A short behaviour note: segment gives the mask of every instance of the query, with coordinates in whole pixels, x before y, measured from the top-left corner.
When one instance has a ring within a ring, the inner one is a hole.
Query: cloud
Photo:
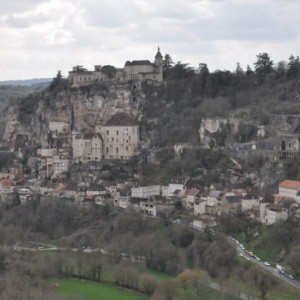
[[[2,79],[17,78],[22,75],[28,77],[38,76],[37,71],[52,77],[60,69],[66,75],[73,65],[82,64],[91,69],[94,64],[111,64],[122,67],[126,60],[139,59],[153,59],[157,46],[160,45],[162,52],[171,54],[174,60],[188,62],[195,66],[200,62],[206,62],[211,69],[234,69],[237,61],[244,65],[254,63],[257,53],[267,51],[274,61],[288,58],[290,54],[298,55],[300,40],[298,14],[300,7],[299,1],[263,0],[163,0],[57,0],[11,0],[0,3],[0,32],[1,38],[0,57],[0,68],[6,71],[2,75]]]
[[[8,1],[1,1],[0,6],[1,7],[0,11],[0,15],[6,15],[14,13],[20,13],[33,9],[38,5],[41,3],[42,3],[46,0],[21,0],[23,1],[17,0],[10,0]]]

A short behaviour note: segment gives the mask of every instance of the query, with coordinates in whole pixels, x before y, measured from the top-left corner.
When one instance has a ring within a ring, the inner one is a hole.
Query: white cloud
[[[268,51],[274,61],[287,59],[291,53],[298,55],[300,40],[298,14],[300,5],[297,1],[269,0],[164,0],[110,0],[11,0],[0,4],[0,67],[3,71],[0,79],[43,77],[53,77],[60,68],[65,75],[75,64],[82,64],[89,68],[96,64],[113,64],[121,67],[126,60],[139,59],[153,59],[157,46],[160,45],[162,52],[171,54],[175,61],[188,62],[195,66],[205,61],[211,69],[234,69],[237,60],[244,66],[254,63],[258,52]]]

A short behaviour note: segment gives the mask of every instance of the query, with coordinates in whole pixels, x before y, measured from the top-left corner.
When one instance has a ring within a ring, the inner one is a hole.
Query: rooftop
[[[137,123],[132,117],[125,113],[117,113],[109,119],[105,125],[108,126],[136,126],[137,124]]]
[[[300,181],[286,180],[282,181],[279,185],[279,187],[291,189],[296,189],[296,190],[300,189]]]
[[[131,62],[130,61],[126,61],[125,66],[129,66],[144,65],[152,65],[152,63],[148,60],[135,60]]]

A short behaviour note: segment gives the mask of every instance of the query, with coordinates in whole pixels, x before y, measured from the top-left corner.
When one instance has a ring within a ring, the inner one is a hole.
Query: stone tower
[[[155,65],[158,66],[162,65],[163,57],[160,51],[160,49],[158,46],[158,50],[155,56]]]
[[[159,81],[162,81],[163,79],[163,57],[160,51],[160,49],[158,46],[158,50],[155,56],[155,60],[154,65],[155,65],[156,73],[157,73],[159,78],[158,77]]]

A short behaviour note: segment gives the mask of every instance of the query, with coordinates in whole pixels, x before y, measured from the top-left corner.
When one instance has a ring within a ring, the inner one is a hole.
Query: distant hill
[[[4,81],[0,81],[0,113],[9,105],[13,104],[19,99],[25,97],[30,94],[41,91],[47,88],[50,84],[53,79],[45,78],[39,79],[17,80]]]
[[[53,79],[54,78],[33,78],[35,79],[19,80],[14,80],[0,81],[0,86],[34,86],[32,87],[39,85],[37,86],[43,85],[48,86]]]

